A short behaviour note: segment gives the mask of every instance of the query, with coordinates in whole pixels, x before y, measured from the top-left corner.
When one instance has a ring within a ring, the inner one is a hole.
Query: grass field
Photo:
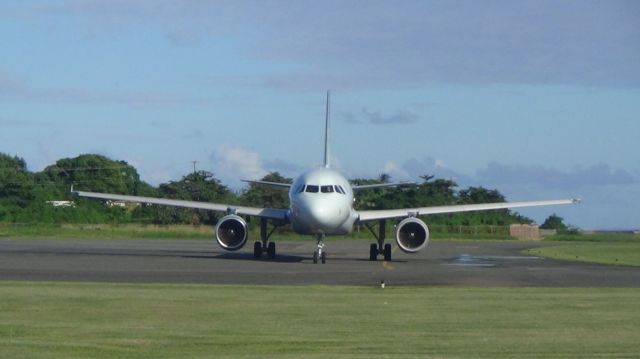
[[[171,225],[170,226],[148,225],[141,225],[137,224],[131,225],[84,224],[28,224],[22,225],[0,224],[0,238],[5,237],[34,238],[67,238],[90,239],[175,239],[179,238],[186,239],[211,239],[213,235],[213,229],[209,226]]]
[[[640,266],[640,242],[615,241],[613,242],[581,242],[559,243],[553,246],[530,249],[524,252],[526,255],[542,256],[555,259],[569,260],[604,264],[621,265]]]
[[[215,358],[238,357],[261,358],[363,358],[378,357],[401,358],[583,358],[588,357],[637,358],[640,351],[640,289],[526,289],[491,288],[483,289],[437,288],[292,287],[247,286],[95,284],[0,282],[0,358]]]
[[[583,234],[559,234],[551,236],[545,238],[546,241],[571,242],[617,242],[640,243],[640,234],[614,233],[587,233]]]

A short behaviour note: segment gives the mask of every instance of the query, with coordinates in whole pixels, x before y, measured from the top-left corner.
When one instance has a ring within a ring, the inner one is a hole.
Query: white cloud
[[[392,181],[400,181],[410,179],[410,174],[400,166],[393,161],[389,160],[384,164],[383,170],[382,168],[382,173],[387,174],[391,176]]]
[[[257,153],[245,148],[224,144],[219,145],[211,152],[210,159],[213,163],[213,171],[216,176],[221,179],[223,183],[230,185],[233,188],[238,188],[242,186],[241,179],[257,179],[261,178],[267,174]]]
[[[472,182],[468,176],[446,166],[444,160],[427,156],[422,158],[414,158],[404,161],[402,165],[402,170],[406,172],[411,179],[417,179],[425,175],[433,175],[437,178],[442,178],[451,179],[462,185],[468,183]]]

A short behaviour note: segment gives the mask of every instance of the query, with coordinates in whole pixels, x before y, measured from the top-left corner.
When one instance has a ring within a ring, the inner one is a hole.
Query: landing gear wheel
[[[318,259],[320,259],[323,264],[326,262],[326,256],[324,250],[324,239],[325,235],[322,233],[318,233],[317,235],[316,233],[317,246],[314,252],[313,256],[313,260],[314,264],[318,264]]]
[[[391,244],[388,243],[384,245],[384,249],[383,253],[384,257],[384,261],[391,261]]]
[[[369,260],[372,261],[376,261],[377,259],[378,251],[377,244],[373,243],[370,246],[370,255]]]
[[[275,258],[276,252],[276,246],[274,242],[270,242],[268,243],[267,252],[268,258],[272,259]]]
[[[257,240],[254,244],[254,251],[253,255],[255,259],[259,259],[261,257],[262,251],[262,243],[258,241]]]

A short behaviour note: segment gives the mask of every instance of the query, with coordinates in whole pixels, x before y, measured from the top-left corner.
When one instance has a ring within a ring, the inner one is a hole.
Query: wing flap
[[[79,191],[72,191],[73,194],[81,197],[117,201],[121,201],[178,207],[207,210],[222,212],[234,212],[237,214],[253,216],[279,220],[286,220],[288,209],[264,208],[237,206],[225,204],[201,202],[182,200],[167,199],[150,197],[134,196],[113,194]]]
[[[401,218],[403,217],[424,215],[475,211],[486,210],[516,208],[555,205],[575,204],[580,201],[576,199],[563,199],[559,200],[548,200],[534,201],[512,202],[477,204],[440,206],[383,210],[373,210],[359,211],[359,221],[362,222],[385,219]]]

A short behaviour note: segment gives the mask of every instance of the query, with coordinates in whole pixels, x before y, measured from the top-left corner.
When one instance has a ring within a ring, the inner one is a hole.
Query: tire
[[[259,259],[261,257],[262,253],[262,246],[261,242],[257,241],[254,244],[254,252],[253,254],[255,259]]]
[[[387,261],[391,261],[391,253],[392,251],[391,244],[387,244],[389,243],[385,244],[383,253],[384,255],[384,260]]]
[[[322,264],[325,264],[326,262],[326,253],[324,252],[322,252],[321,256],[321,260]]]
[[[370,246],[370,255],[369,260],[372,261],[376,261],[377,259],[378,251],[377,244],[373,243]]]
[[[313,258],[313,263],[316,264],[317,264],[318,260],[318,252],[316,251],[314,251]]]
[[[272,259],[275,258],[276,252],[276,246],[274,242],[270,242],[268,243],[267,252],[268,258]]]

